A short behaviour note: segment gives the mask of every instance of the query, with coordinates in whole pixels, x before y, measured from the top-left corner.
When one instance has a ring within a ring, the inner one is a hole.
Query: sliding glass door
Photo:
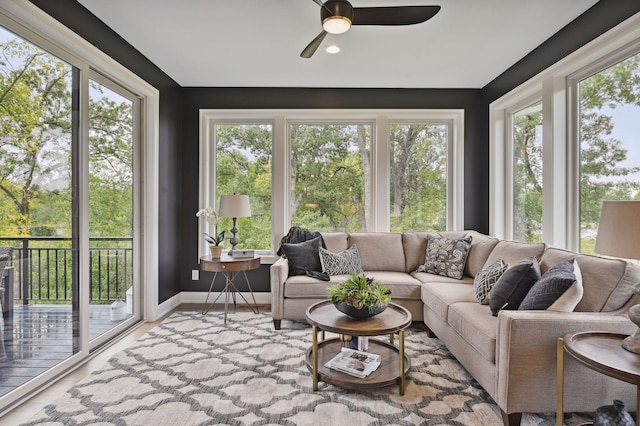
[[[21,391],[22,386],[34,386],[33,380],[48,374],[53,375],[61,364],[79,362],[93,350],[139,319],[138,227],[139,124],[140,98],[112,81],[86,68],[82,69],[0,27],[0,224],[0,304],[3,310],[0,325],[0,397]]]

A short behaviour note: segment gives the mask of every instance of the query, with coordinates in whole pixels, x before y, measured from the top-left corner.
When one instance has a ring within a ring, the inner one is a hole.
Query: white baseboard
[[[207,292],[181,292],[179,295],[182,303],[197,303],[204,304],[207,297]],[[271,302],[271,292],[253,292],[257,305],[270,304]],[[250,292],[239,292],[249,303],[253,304],[253,299]],[[209,297],[209,303],[216,299],[220,294],[220,292],[212,292]],[[246,305],[245,300],[237,294],[236,296],[236,301],[238,305]],[[218,299],[217,303],[224,303],[224,294]]]
[[[158,305],[152,319],[150,314],[146,321],[154,321],[166,315],[183,303],[204,304],[207,298],[207,292],[180,292]],[[271,304],[271,292],[253,292],[257,305]],[[250,292],[239,292],[248,302],[253,303],[253,299]],[[244,299],[236,294],[236,301],[237,305],[247,306]],[[217,298],[220,292],[211,292],[208,303],[210,303]],[[224,295],[218,299],[217,304],[224,304]]]

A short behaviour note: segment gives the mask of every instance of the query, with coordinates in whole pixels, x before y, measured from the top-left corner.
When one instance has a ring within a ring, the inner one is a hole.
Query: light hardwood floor
[[[145,323],[134,330],[104,350],[99,354],[77,369],[70,373],[17,407],[0,417],[0,425],[18,425],[28,421],[43,408],[92,372],[102,366],[116,353],[126,348],[147,332],[162,322],[166,316],[157,321]],[[201,312],[202,304],[184,304],[172,311],[194,311]],[[270,312],[270,305],[259,305],[260,312]],[[212,311],[223,311],[224,305],[214,305]],[[240,305],[236,308],[238,311],[250,309]],[[230,315],[232,315],[233,308],[230,308]]]

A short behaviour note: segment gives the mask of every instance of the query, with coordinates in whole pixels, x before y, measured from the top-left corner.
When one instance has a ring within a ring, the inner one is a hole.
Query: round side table
[[[567,353],[584,365],[593,370],[611,377],[636,385],[637,389],[636,400],[638,409],[640,409],[640,354],[633,353],[622,348],[622,341],[629,335],[609,332],[580,332],[567,334],[562,338],[558,338],[557,355],[557,425],[562,426],[564,410],[564,353]],[[638,413],[636,413],[636,422],[638,419]]]
[[[231,296],[235,307],[236,305],[236,292],[255,313],[259,313],[259,309],[254,296],[246,271],[258,269],[260,265],[260,257],[246,258],[235,258],[223,253],[219,259],[214,259],[210,256],[205,256],[200,258],[200,270],[205,271],[214,272],[214,276],[211,282],[207,296],[202,309],[202,315],[206,314],[222,295],[225,294],[224,322],[226,325],[228,312],[229,298]],[[243,274],[253,300],[252,306],[237,288],[234,281],[239,273]],[[225,286],[209,306],[207,306],[218,273],[224,274],[225,280]]]

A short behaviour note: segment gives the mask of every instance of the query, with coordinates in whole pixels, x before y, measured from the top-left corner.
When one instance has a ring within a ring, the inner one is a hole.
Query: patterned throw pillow
[[[489,305],[489,293],[499,279],[508,268],[509,265],[504,263],[501,258],[496,260],[478,272],[475,277],[473,287],[478,303]]]
[[[466,260],[471,246],[472,236],[468,236],[460,239],[452,239],[444,237],[428,237],[427,242],[426,257],[425,264],[420,266],[417,271],[430,273],[457,279],[462,279]]]
[[[337,275],[357,273],[363,273],[360,256],[356,245],[354,243],[350,248],[339,253],[334,253],[321,247],[319,253],[323,272],[324,272],[330,275]]]
[[[519,307],[518,310],[545,310],[549,308],[568,290],[577,283],[582,287],[582,278],[580,269],[575,267],[575,262],[573,258],[554,266],[547,271],[542,276],[529,291]],[[583,294],[579,294],[580,298],[574,299],[575,303],[561,308],[565,311],[571,312],[580,300]],[[553,310],[559,310],[558,306]]]

